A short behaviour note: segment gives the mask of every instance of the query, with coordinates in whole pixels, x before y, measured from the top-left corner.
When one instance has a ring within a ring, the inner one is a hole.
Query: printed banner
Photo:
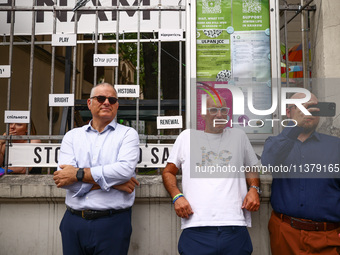
[[[60,149],[60,144],[38,143],[12,143],[12,146],[9,147],[9,170],[11,166],[13,167],[58,167],[58,157]],[[171,144],[140,144],[140,157],[138,162],[137,167],[146,168],[152,168],[165,167],[170,152],[173,145]]]
[[[126,10],[118,12],[116,9],[105,11],[98,11],[98,33],[112,33],[116,32],[118,16],[119,18],[119,32],[138,32],[138,23],[140,26],[140,32],[152,32],[157,31],[160,27],[164,29],[178,29],[185,28],[185,11],[180,12],[172,11],[162,11],[161,19],[159,21],[159,11],[143,10],[140,11],[140,23],[138,21],[138,12],[135,10]],[[91,11],[85,11],[80,8],[77,12],[78,26],[77,33],[82,34],[92,34],[96,31],[95,10]],[[32,11],[15,11],[15,16],[14,31],[15,35],[30,35],[32,30]],[[74,33],[75,12],[71,11],[56,11],[56,34],[67,33]],[[52,11],[37,11],[35,26],[35,34],[53,34],[54,15]],[[109,7],[111,6],[115,7],[117,6],[125,8],[132,6],[137,6],[139,1],[141,7],[153,7],[157,8],[159,4],[159,0],[145,0],[141,1],[131,0],[98,0],[98,6]],[[9,36],[11,23],[11,11],[0,11],[0,34]],[[26,0],[15,0],[15,6],[18,10],[21,7],[33,7],[33,2],[37,2],[34,6],[54,6],[55,1],[49,0],[30,1]],[[63,0],[57,1],[57,6],[74,8],[77,0]],[[161,5],[170,7],[177,6],[178,1],[168,0],[162,0]],[[86,3],[86,7],[92,7],[96,6],[96,0],[92,0]],[[5,3],[0,2],[0,6],[6,6],[10,7],[13,1],[5,1]],[[180,5],[183,11],[185,9],[185,0]],[[182,25],[180,23],[180,16]]]

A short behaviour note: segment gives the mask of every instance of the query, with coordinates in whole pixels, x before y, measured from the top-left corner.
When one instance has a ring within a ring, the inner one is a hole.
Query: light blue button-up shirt
[[[100,133],[89,124],[79,128],[75,128],[66,133],[64,137],[61,145],[58,165],[70,165],[81,168],[90,168],[93,179],[102,189],[91,190],[93,184],[81,182],[77,182],[71,185],[64,187],[67,191],[65,204],[76,210],[90,209],[95,210],[120,209],[129,207],[133,205],[135,197],[135,192],[130,194],[112,188],[113,185],[125,183],[135,176],[135,168],[139,158],[139,140],[138,133],[132,128],[117,124],[114,120],[106,126],[104,130]]]

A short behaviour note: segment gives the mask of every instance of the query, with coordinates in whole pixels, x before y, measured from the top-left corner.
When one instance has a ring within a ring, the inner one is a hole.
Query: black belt
[[[119,209],[101,210],[75,210],[67,206],[67,210],[71,212],[73,214],[80,216],[84,219],[89,220],[97,219],[103,217],[105,217],[119,213],[125,212],[130,210],[131,208],[131,207],[123,209]]]
[[[336,229],[340,227],[340,223],[336,222],[316,222],[314,221],[291,217],[286,215],[275,212],[274,212],[278,218],[279,217],[283,222],[285,222],[291,225],[291,227],[295,228],[296,229],[308,231],[330,231]]]

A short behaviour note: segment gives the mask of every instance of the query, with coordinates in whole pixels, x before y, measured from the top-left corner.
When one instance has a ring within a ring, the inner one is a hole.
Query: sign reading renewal
[[[31,143],[27,144],[23,143],[13,143],[9,148],[9,169],[12,167],[58,167],[58,159],[60,148],[60,144],[38,143]],[[170,152],[173,145],[171,144],[140,144],[140,157],[138,162],[137,167],[144,168],[152,168],[165,167]]]
[[[157,117],[157,129],[168,129],[181,128],[183,127],[182,120],[182,116],[164,116],[160,117]]]
[[[181,29],[179,14],[183,23],[185,19],[185,1],[180,2],[181,12],[171,11],[162,11],[162,17],[159,21],[159,0],[145,0],[141,1],[131,0],[93,0],[87,2],[85,7],[78,9],[77,14],[77,33],[83,34],[88,33],[92,34],[96,29],[96,13],[95,6],[98,1],[98,7],[106,8],[109,10],[98,10],[98,33],[112,33],[112,29],[117,27],[117,22],[119,22],[119,32],[124,33],[137,32],[140,25],[140,32],[150,32],[157,31],[159,27],[166,29]],[[75,14],[71,9],[75,7],[77,0],[62,0],[58,1],[48,0],[31,1],[25,0],[0,0],[0,7],[10,7],[14,1],[15,14],[14,35],[30,35],[32,28],[32,11],[20,11],[21,7],[26,9],[33,6],[38,8],[43,7],[47,9],[46,11],[40,10],[36,11],[35,30],[35,35],[44,34],[53,34],[54,14],[56,17],[56,34],[66,33],[74,33]],[[0,34],[5,35],[10,35],[11,25],[11,11],[0,11]],[[172,8],[176,7],[179,8],[178,1],[170,0],[162,0],[161,6]],[[138,14],[137,7],[139,1],[140,3],[140,15]],[[69,11],[61,10],[68,7]],[[54,6],[57,11],[53,12]],[[92,10],[84,10],[90,8]],[[185,27],[184,23],[181,27]],[[118,5],[119,11],[117,9]]]

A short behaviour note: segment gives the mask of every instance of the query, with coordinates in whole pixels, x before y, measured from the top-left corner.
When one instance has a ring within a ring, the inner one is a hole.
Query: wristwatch
[[[255,188],[256,189],[258,194],[261,195],[262,193],[261,189],[259,188],[261,187],[255,186],[250,186],[249,189],[251,188]]]
[[[76,177],[78,181],[82,181],[84,177],[84,168],[79,168],[76,174]]]

